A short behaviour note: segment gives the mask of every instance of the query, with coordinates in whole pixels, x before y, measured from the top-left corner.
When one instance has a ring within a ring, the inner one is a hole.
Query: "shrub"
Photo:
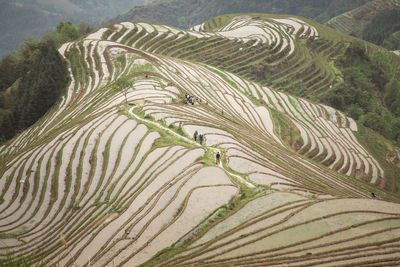
[[[352,106],[351,104],[347,110],[347,114],[351,117],[356,120],[358,120],[363,114],[364,113],[362,108],[361,108],[356,104],[352,104]]]
[[[337,109],[343,110],[344,106],[344,99],[342,95],[334,94],[333,94],[329,96],[328,101],[330,105]]]
[[[388,138],[392,137],[391,136],[391,133],[390,126],[388,122],[384,120],[384,118],[373,112],[368,112],[368,113],[362,116],[361,115],[360,121],[363,125],[372,129],[384,136]]]

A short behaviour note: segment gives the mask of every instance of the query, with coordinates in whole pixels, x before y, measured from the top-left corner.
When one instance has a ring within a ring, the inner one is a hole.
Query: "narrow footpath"
[[[209,150],[210,150],[214,153],[220,152],[221,153],[220,149],[215,148],[204,145],[205,146],[201,145],[193,140],[189,138],[183,136],[168,128],[163,126],[156,122],[143,119],[136,115],[133,111],[134,107],[133,107],[129,109],[129,114],[134,117],[137,121],[140,121],[144,123],[148,123],[153,125],[161,129],[166,131],[180,139],[186,142],[190,143],[199,147],[204,147]],[[246,186],[250,188],[254,188],[257,186],[255,186],[251,183],[247,181],[240,176],[232,173],[227,170],[226,169],[221,162],[218,166],[219,167],[223,168],[225,172],[229,174],[230,176],[234,177],[242,183],[246,185]]]

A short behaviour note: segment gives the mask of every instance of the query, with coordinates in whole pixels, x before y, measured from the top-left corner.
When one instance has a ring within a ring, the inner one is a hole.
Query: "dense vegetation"
[[[131,9],[130,11],[115,18],[110,22],[129,21],[141,21],[153,23],[164,24],[185,28],[197,24],[201,23],[217,15],[233,13],[255,13],[293,14],[313,19],[319,22],[325,22],[331,18],[349,10],[353,9],[371,0],[356,0],[352,1],[342,0],[337,0],[333,1],[327,0],[252,0],[245,1],[239,0],[174,0],[170,1],[162,0],[158,0],[153,3],[143,6]]]
[[[146,2],[146,0],[118,0],[114,1],[98,0],[85,0],[81,1],[71,0],[60,1],[38,0],[18,0],[12,1],[4,0],[0,0],[0,58],[14,50],[18,49],[23,40],[29,36],[38,38],[50,30],[54,29],[59,22],[67,20],[76,23],[80,21],[87,21],[93,24],[99,23],[108,17],[112,17],[136,5]]]
[[[383,41],[396,31],[393,30],[399,22],[399,18],[398,14],[395,10],[399,8],[400,2],[399,0],[372,0],[361,6],[333,18],[325,24],[338,31],[363,39],[370,41],[377,44],[382,45]],[[390,45],[385,47],[390,49]]]
[[[43,116],[52,105],[57,101],[69,82],[67,66],[57,49],[60,44],[64,42],[74,40],[91,30],[88,24],[82,23],[77,27],[70,22],[62,22],[58,25],[56,34],[49,33],[39,40],[35,40],[25,41],[18,52],[13,53],[5,57],[0,63],[0,140],[5,140],[11,138],[20,130],[27,128]]]
[[[363,32],[363,39],[377,44],[382,45],[386,48],[390,50],[396,50],[400,48],[400,41],[398,37],[400,29],[400,9],[393,9],[380,12],[365,28]]]
[[[396,67],[390,63],[390,57],[395,56],[390,53],[380,50],[376,51],[370,56],[366,53],[364,44],[360,41],[356,41],[349,46],[344,54],[337,61],[337,67],[341,70],[343,81],[334,87],[326,96],[324,100],[336,108],[347,111],[349,115],[366,126],[378,132],[387,138],[395,141],[400,145],[400,83]]]

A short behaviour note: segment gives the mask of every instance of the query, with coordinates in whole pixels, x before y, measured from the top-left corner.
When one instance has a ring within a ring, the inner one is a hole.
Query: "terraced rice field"
[[[66,94],[56,107],[36,124],[0,148],[3,159],[0,174],[0,259],[4,261],[10,254],[16,259],[30,255],[35,261],[64,266],[201,266],[319,265],[323,266],[352,264],[378,266],[399,264],[399,241],[400,213],[399,196],[377,188],[385,179],[385,173],[379,163],[356,139],[357,124],[338,110],[273,90],[241,75],[240,65],[261,53],[277,67],[303,52],[296,47],[299,42],[315,42],[319,37],[318,29],[299,19],[278,17],[266,19],[248,16],[238,16],[223,25],[217,19],[185,31],[166,26],[127,22],[101,29],[77,42],[65,44],[58,50],[70,63],[71,83]],[[113,84],[122,77],[129,77],[133,86],[120,90]],[[193,140],[195,130],[204,135],[203,144]],[[184,103],[184,94],[193,95],[194,105]],[[215,155],[222,152],[222,163],[216,166]],[[221,64],[232,64],[232,72],[220,68]],[[375,191],[378,199],[370,199],[370,191]],[[211,22],[217,30],[208,32]],[[233,56],[226,52],[233,49],[237,50]]]
[[[365,26],[372,21],[372,20],[378,13],[382,11],[394,9],[400,7],[400,1],[396,0],[373,0],[355,9],[333,18],[326,23],[329,27],[347,34],[351,34],[357,37],[361,38]]]

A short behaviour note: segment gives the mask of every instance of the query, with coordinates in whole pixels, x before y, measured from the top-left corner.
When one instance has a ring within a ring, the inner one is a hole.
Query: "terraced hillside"
[[[381,189],[388,178],[378,159],[357,140],[358,126],[354,121],[333,108],[273,90],[247,78],[257,79],[257,60],[269,63],[277,75],[269,80],[277,87],[295,87],[294,75],[304,69],[303,83],[316,93],[320,87],[327,86],[334,76],[316,82],[314,77],[326,77],[320,67],[308,73],[305,59],[310,55],[304,44],[317,48],[322,59],[341,50],[340,44],[333,50],[324,50],[318,28],[298,18],[247,16],[229,16],[224,19],[217,19],[185,31],[166,26],[125,22],[101,29],[77,42],[64,44],[59,51],[69,62],[72,81],[60,104],[33,126],[0,148],[2,156],[0,174],[0,260],[7,265],[7,255],[16,260],[28,256],[35,261],[64,266],[188,266],[333,265],[395,266],[399,264],[400,199],[398,195]],[[201,143],[192,139],[195,130],[204,135]],[[222,162],[217,165],[214,158],[217,152],[222,153]],[[240,71],[255,67],[255,74]],[[192,96],[188,104],[184,94]],[[375,193],[377,199],[371,199],[371,192]],[[213,32],[205,32],[211,27],[213,23]]]
[[[316,42],[319,38],[317,28],[295,18],[285,18],[256,15],[250,20],[248,16],[239,16],[225,15],[213,19],[201,25],[193,27],[192,31],[184,32],[170,27],[148,26],[144,23],[138,23],[136,27],[128,23],[118,24],[104,31],[103,40],[117,41],[125,45],[132,46],[150,52],[187,60],[200,62],[227,70],[248,79],[267,82],[270,86],[291,92],[295,90],[306,89],[308,94],[316,96],[323,89],[329,87],[335,80],[335,74],[333,69],[326,66],[329,58],[333,57],[344,50],[346,43],[324,38]],[[295,39],[297,46],[295,50]]]
[[[400,1],[396,0],[374,0],[363,5],[357,8],[352,10],[333,18],[326,23],[329,27],[347,34],[350,34],[355,36],[361,38],[365,26],[372,21],[372,20],[378,13],[382,11],[389,10],[400,7]]]

